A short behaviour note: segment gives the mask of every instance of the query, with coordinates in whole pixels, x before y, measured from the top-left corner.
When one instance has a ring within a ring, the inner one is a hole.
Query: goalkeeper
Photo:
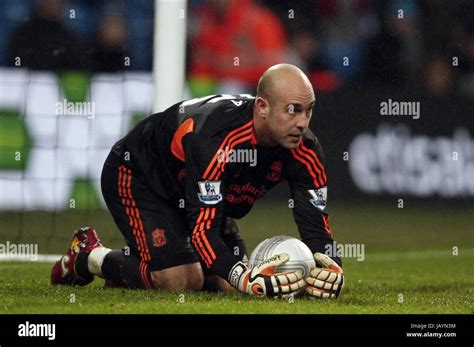
[[[326,245],[334,242],[325,210],[327,177],[322,151],[318,140],[308,128],[315,102],[315,94],[307,77],[297,66],[280,64],[267,69],[258,83],[256,98],[249,95],[218,95],[185,101],[146,118],[114,145],[104,165],[101,182],[104,199],[127,244],[124,249],[111,250],[101,244],[94,229],[85,227],[76,231],[69,250],[53,267],[51,275],[52,284],[85,285],[98,276],[106,279],[106,285],[133,288],[149,288],[176,291],[209,289],[238,291],[259,296],[288,296],[305,290],[309,295],[322,298],[337,298],[344,281],[340,258],[323,255]],[[241,218],[249,212],[255,201],[280,182],[288,182],[294,204],[293,213],[302,241],[313,251],[318,266],[304,279],[301,272],[275,273],[276,268],[288,260],[288,254],[277,255],[253,268],[248,268],[245,245],[234,220]]]

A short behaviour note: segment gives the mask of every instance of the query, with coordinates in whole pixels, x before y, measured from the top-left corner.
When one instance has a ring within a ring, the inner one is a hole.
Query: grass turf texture
[[[239,294],[205,293],[167,293],[155,291],[136,291],[103,288],[103,280],[97,279],[87,287],[52,287],[49,283],[49,274],[52,263],[0,263],[0,313],[273,313],[464,313],[473,313],[474,263],[474,245],[472,219],[474,207],[449,207],[432,204],[412,204],[405,202],[406,208],[398,209],[396,201],[392,204],[335,204],[331,209],[331,226],[339,243],[362,243],[365,247],[365,260],[360,262],[353,258],[345,258],[346,287],[338,301],[321,301],[308,298],[297,298],[292,302],[268,299],[263,300]],[[121,247],[122,242],[109,215],[103,210],[54,214],[38,212],[0,214],[0,242],[39,242],[39,253],[63,253],[70,240],[73,227],[90,224],[97,228],[99,235],[108,247]],[[276,203],[258,203],[252,213],[238,223],[250,249],[267,236],[282,234],[296,235],[290,209],[283,203]],[[459,255],[453,255],[453,247],[457,247]]]
[[[52,264],[40,263],[0,263],[0,313],[7,313],[223,313],[266,313],[270,314],[297,313],[311,314],[322,313],[473,313],[472,288],[474,288],[474,249],[469,249],[456,257],[446,251],[400,252],[366,254],[365,262],[347,261],[345,266],[347,285],[343,294],[337,301],[321,301],[303,297],[295,299],[293,303],[283,300],[259,299],[239,294],[205,293],[168,293],[155,291],[133,290],[102,288],[103,281],[96,279],[91,285],[84,287],[52,287],[49,283],[49,272]]]

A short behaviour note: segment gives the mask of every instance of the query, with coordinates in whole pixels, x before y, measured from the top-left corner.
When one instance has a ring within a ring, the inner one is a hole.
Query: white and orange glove
[[[232,269],[229,276],[229,282],[232,286],[240,291],[251,295],[255,295],[261,297],[280,297],[284,298],[297,294],[303,290],[306,285],[302,272],[298,271],[281,273],[273,273],[277,267],[285,263],[289,260],[289,255],[285,253],[273,256],[260,264],[252,268],[247,268],[247,266],[239,261]]]
[[[312,296],[323,299],[330,298],[337,298],[342,290],[344,283],[344,278],[343,269],[333,260],[327,255],[320,253],[315,253],[314,257],[317,267],[312,269],[309,276],[305,278],[307,285],[306,292]]]

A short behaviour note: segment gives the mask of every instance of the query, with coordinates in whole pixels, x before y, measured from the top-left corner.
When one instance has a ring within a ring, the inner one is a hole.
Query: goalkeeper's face
[[[283,88],[278,91],[278,97],[272,98],[269,102],[268,124],[270,133],[272,138],[275,143],[285,148],[290,149],[298,147],[304,135],[308,129],[310,120],[312,116],[312,111],[315,104],[315,97],[311,85],[301,84],[287,89]]]

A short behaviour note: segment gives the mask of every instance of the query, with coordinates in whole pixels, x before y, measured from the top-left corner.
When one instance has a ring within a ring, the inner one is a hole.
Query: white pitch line
[[[430,250],[408,251],[392,252],[380,253],[378,252],[365,254],[366,261],[392,261],[402,259],[434,259],[455,257],[450,249],[445,250]],[[12,256],[0,255],[0,262],[45,262],[50,263],[55,262],[60,259],[63,255],[53,254],[38,254],[32,261],[32,257]],[[458,257],[462,258],[467,257],[474,257],[474,248],[468,248],[466,249],[460,248]]]
[[[4,255],[0,255],[0,262],[45,262],[50,263],[55,262],[60,259],[63,255],[47,254],[39,254],[32,257],[16,256],[10,255],[8,256]]]
[[[464,248],[460,247],[457,255],[454,255],[452,249],[448,248],[445,250],[429,250],[421,249],[417,251],[412,250],[408,251],[392,252],[380,253],[378,252],[374,253],[370,253],[366,252],[365,257],[365,261],[389,261],[404,260],[408,259],[413,260],[439,259],[446,258],[469,258],[474,257],[474,249],[470,247],[468,248]]]

